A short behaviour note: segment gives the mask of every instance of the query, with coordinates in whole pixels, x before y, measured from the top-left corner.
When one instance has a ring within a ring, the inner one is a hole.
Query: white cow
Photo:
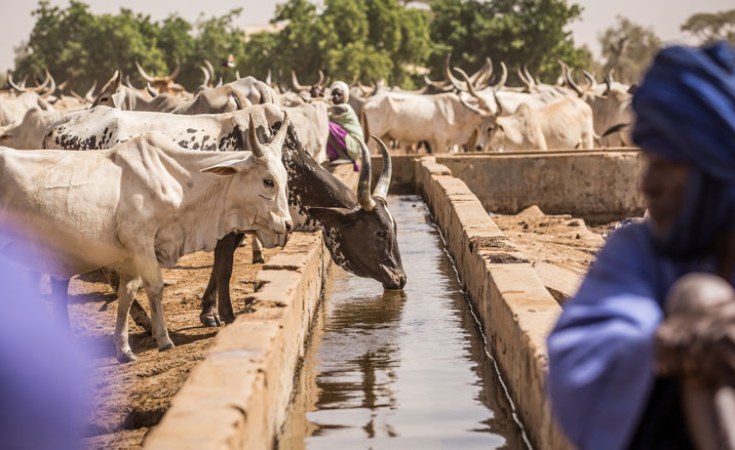
[[[283,245],[292,224],[287,202],[287,175],[280,158],[287,127],[283,126],[270,145],[259,144],[252,126],[249,138],[253,152],[192,152],[181,148],[164,136],[149,133],[132,139],[112,149],[92,152],[0,150],[0,228],[5,234],[0,252],[59,280],[107,266],[118,265],[120,272],[119,303],[114,340],[118,360],[124,362],[137,359],[129,346],[127,319],[133,297],[141,281],[149,298],[153,322],[153,333],[160,351],[173,347],[167,331],[161,305],[163,286],[159,265],[171,266],[184,254],[202,250],[212,250],[219,239],[232,232],[253,230],[267,246]]]
[[[477,129],[486,121],[487,117],[468,105],[468,99],[462,98],[452,93],[429,95],[384,92],[368,99],[364,105],[362,112],[366,123],[363,127],[367,133],[382,137],[389,136],[405,144],[415,143],[423,140],[428,141],[433,152],[445,152],[452,146],[465,144]]]
[[[21,122],[0,128],[0,145],[18,149],[38,149],[42,147],[43,139],[47,129],[51,124],[63,117],[64,113],[59,111],[45,111],[38,108],[31,108],[25,114]]]
[[[32,108],[37,108],[50,111],[55,109],[35,92],[25,92],[15,96],[4,96],[0,97],[0,126],[6,126],[20,122],[27,111]]]
[[[503,116],[502,102],[498,102],[500,116],[493,116],[493,120],[483,132],[479,134],[477,145],[496,151],[533,149],[537,150],[583,148],[594,148],[594,135],[592,110],[585,102],[575,97],[567,96],[538,109],[532,109],[527,105],[521,104],[512,115]]]

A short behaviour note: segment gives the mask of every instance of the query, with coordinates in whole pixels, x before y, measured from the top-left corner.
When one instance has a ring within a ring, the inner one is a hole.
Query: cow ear
[[[317,220],[326,226],[333,226],[345,223],[350,220],[354,211],[349,209],[332,207],[307,207],[307,211],[311,217]]]
[[[124,100],[124,95],[123,91],[119,90],[118,90],[111,96],[113,103],[114,107],[118,109],[122,109]]]
[[[227,161],[202,169],[201,172],[206,173],[212,173],[220,175],[231,175],[249,170],[252,166],[251,157]]]

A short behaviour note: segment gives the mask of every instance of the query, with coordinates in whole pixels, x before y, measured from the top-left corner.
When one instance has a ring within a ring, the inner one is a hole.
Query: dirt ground
[[[112,338],[117,307],[116,295],[106,282],[90,277],[72,280],[70,288],[70,320],[75,338],[90,354],[89,372],[92,392],[85,432],[86,436],[84,449],[139,449],[148,430],[159,422],[169,405],[171,398],[181,387],[195,364],[202,359],[218,329],[201,327],[199,320],[200,299],[207,283],[214,253],[199,252],[182,257],[176,267],[164,270],[165,287],[163,304],[169,333],[176,347],[168,351],[159,353],[154,340],[129,319],[131,347],[140,359],[132,363],[121,365],[116,361]],[[253,291],[255,275],[262,266],[250,264],[251,256],[250,244],[237,249],[231,291],[235,313],[244,308],[243,297]],[[136,297],[147,309],[147,299],[142,288]],[[266,260],[279,249],[265,250]]]
[[[583,276],[599,249],[605,241],[603,236],[610,231],[617,222],[588,226],[583,219],[573,217],[569,215],[546,215],[536,206],[532,206],[517,214],[513,215],[492,214],[492,218],[506,235],[531,261],[538,271],[538,266],[544,264],[553,266],[563,270],[557,271],[563,274],[567,273],[578,280]]]

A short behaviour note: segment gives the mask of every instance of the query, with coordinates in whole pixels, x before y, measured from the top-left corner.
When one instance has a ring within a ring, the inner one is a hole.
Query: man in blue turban
[[[588,272],[577,294],[568,301],[549,339],[549,389],[553,414],[571,441],[581,449],[676,449],[707,445],[700,439],[701,429],[683,414],[691,386],[735,386],[735,293],[732,289],[735,265],[735,50],[724,42],[701,48],[671,47],[659,52],[632,100],[636,118],[632,136],[648,162],[641,185],[650,212],[647,221],[618,229],[609,239]]]

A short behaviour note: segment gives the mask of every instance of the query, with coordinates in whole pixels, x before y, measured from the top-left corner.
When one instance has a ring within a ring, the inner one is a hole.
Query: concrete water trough
[[[562,308],[544,278],[555,279],[562,290],[572,291],[580,274],[564,274],[532,265],[533,256],[521,250],[500,229],[487,211],[513,213],[534,204],[546,212],[568,214],[590,221],[606,221],[642,213],[642,199],[637,192],[637,181],[643,167],[637,152],[629,149],[591,152],[574,151],[513,154],[489,154],[394,157],[392,193],[416,193],[423,196],[442,235],[487,338],[488,349],[497,362],[515,409],[534,449],[560,449],[571,448],[552,420],[545,392],[547,361],[545,339]],[[258,275],[259,288],[249,301],[261,307],[238,317],[234,324],[222,329],[204,360],[194,369],[158,426],[145,438],[144,449],[271,449],[285,419],[297,369],[331,264],[319,233],[296,233],[284,250],[269,260]],[[377,173],[381,165],[377,157],[372,166]]]

